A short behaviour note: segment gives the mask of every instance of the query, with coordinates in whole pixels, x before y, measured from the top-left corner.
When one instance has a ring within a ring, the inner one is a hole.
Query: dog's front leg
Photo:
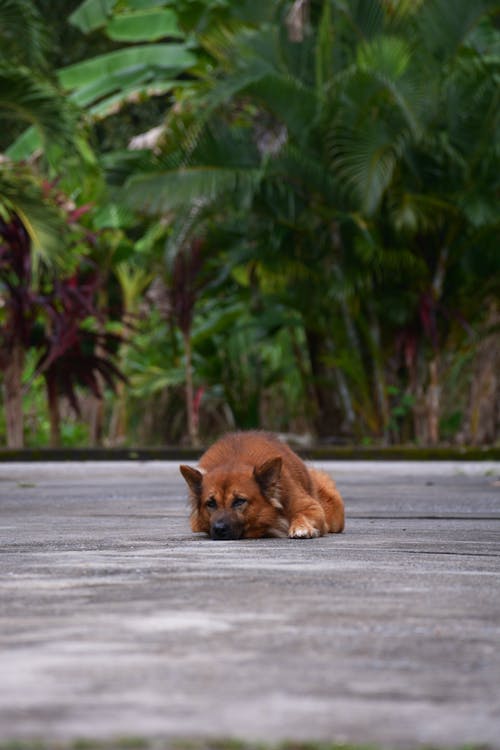
[[[319,502],[309,496],[305,496],[293,504],[288,535],[291,538],[312,538],[321,536],[326,533],[328,529],[323,509]]]

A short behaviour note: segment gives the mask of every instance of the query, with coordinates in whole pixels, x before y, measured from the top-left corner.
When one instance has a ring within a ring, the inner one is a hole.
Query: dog
[[[338,533],[344,530],[344,503],[332,479],[325,473],[309,467],[286,445],[271,433],[248,431],[227,434],[216,442],[204,453],[199,462],[199,469],[184,465],[179,468],[189,488],[191,508],[191,527],[193,532],[206,532],[213,540],[227,540],[268,537],[313,538],[330,532]]]

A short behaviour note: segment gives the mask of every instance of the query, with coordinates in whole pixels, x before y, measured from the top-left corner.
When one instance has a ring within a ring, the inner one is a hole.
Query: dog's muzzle
[[[233,540],[242,538],[243,526],[237,519],[233,518],[229,514],[225,514],[213,519],[210,530],[211,538],[215,540]]]

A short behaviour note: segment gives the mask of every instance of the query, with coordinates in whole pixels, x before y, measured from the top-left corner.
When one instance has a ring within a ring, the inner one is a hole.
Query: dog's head
[[[282,457],[274,457],[255,467],[247,465],[229,466],[221,466],[205,473],[189,466],[181,465],[180,470],[190,489],[191,513],[191,526],[193,531],[200,531],[209,534],[213,539],[222,540],[284,535],[286,531],[286,522],[283,516],[280,495],[280,479],[282,464]]]

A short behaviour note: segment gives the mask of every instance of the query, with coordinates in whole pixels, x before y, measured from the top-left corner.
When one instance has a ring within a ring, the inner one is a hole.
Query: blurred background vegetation
[[[260,427],[328,443],[493,444],[500,436],[499,179],[500,5],[492,0],[119,0],[0,0],[0,361],[3,409],[0,418],[0,444],[11,446],[200,444],[228,429]]]

